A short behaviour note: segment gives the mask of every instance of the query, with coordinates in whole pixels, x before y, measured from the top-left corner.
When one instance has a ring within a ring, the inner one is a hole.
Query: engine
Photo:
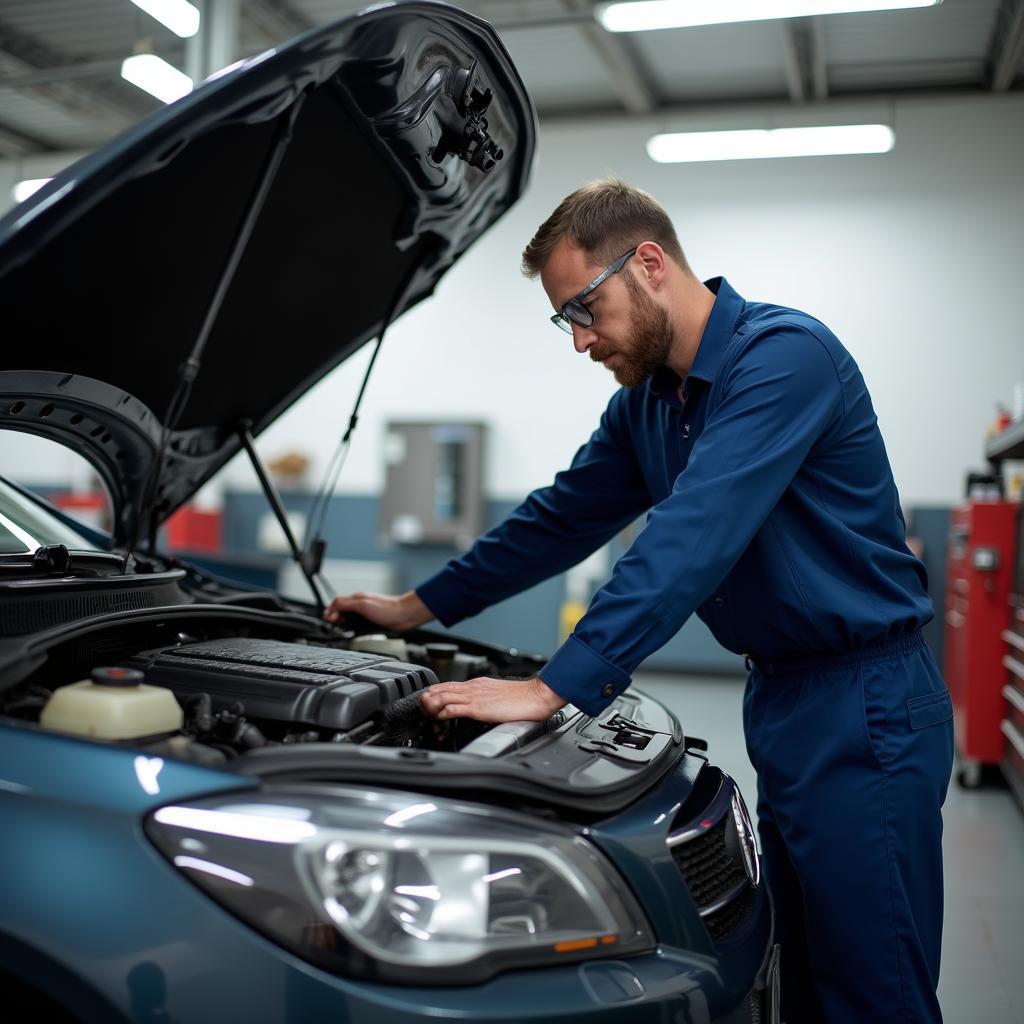
[[[148,683],[166,686],[184,703],[196,695],[210,693],[215,709],[242,702],[248,715],[262,721],[333,733],[350,731],[402,698],[417,694],[438,679],[430,669],[397,661],[378,654],[307,646],[265,639],[228,638],[145,651],[125,663],[129,667],[142,670]]]
[[[466,654],[450,643],[416,644],[378,634],[349,638],[346,648],[240,636],[199,639],[179,633],[176,643],[153,647],[119,658],[115,664],[90,668],[91,680],[72,683],[83,718],[62,719],[59,730],[129,742],[153,752],[213,765],[254,748],[276,744],[322,742],[460,750],[488,728],[467,720],[439,722],[424,715],[418,706],[424,689],[437,682],[499,674],[487,657]],[[121,719],[139,703],[140,685],[147,692],[170,691],[181,710],[167,727],[107,731],[107,725]],[[37,717],[45,727],[54,692],[38,689],[13,710],[20,717]]]

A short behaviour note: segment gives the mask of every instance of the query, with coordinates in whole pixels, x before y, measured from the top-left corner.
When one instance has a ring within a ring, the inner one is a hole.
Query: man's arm
[[[336,623],[341,621],[346,613],[355,613],[378,625],[394,632],[405,632],[416,628],[428,622],[434,617],[432,612],[419,598],[413,590],[400,595],[388,595],[360,592],[334,598],[322,616],[328,621]]]
[[[843,395],[836,368],[823,344],[808,330],[786,324],[753,337],[734,364],[723,368],[723,399],[712,412],[671,494],[651,511],[647,526],[616,565],[608,582],[598,591],[585,617],[534,680],[506,685],[521,691],[502,699],[502,713],[511,717],[495,719],[488,703],[495,695],[474,681],[431,688],[424,707],[439,717],[470,717],[488,721],[534,718],[535,690],[547,704],[562,700],[595,716],[629,685],[631,673],[644,658],[668,641],[729,572],[782,495],[813,446],[843,417]]]
[[[594,434],[576,454],[569,468],[557,475],[552,485],[532,492],[504,522],[478,539],[470,550],[414,589],[416,596],[447,627],[566,569],[591,554],[650,506],[650,495],[625,427],[622,405],[628,397],[622,390],[613,395]]]
[[[844,416],[843,391],[834,362],[824,344],[806,328],[782,324],[753,337],[732,365],[724,368],[723,399],[711,413],[673,492],[652,510],[648,524],[627,553],[617,562],[610,580],[598,593],[574,632],[539,674],[553,690],[590,713],[597,713],[629,685],[631,672],[651,653],[665,644],[726,576],[761,527],[814,446]]]

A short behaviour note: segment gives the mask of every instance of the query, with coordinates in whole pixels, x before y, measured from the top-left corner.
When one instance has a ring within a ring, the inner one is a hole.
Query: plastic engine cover
[[[260,639],[229,638],[148,650],[123,663],[144,672],[148,683],[165,686],[182,698],[199,693],[209,693],[216,710],[241,700],[247,717],[343,731],[358,725],[390,703],[438,681],[433,672],[421,666],[394,661],[387,656]]]

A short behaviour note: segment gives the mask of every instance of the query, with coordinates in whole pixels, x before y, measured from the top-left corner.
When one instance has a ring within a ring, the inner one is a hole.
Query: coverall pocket
[[[941,691],[909,699],[906,703],[911,730],[919,730],[934,725],[949,721],[953,716],[953,712],[950,694],[946,691]]]

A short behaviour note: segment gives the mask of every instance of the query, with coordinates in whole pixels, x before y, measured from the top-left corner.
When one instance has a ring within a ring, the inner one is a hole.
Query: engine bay
[[[160,757],[231,770],[276,783],[360,783],[456,794],[524,806],[553,808],[582,820],[621,810],[677,762],[686,744],[679,723],[664,706],[636,690],[621,694],[596,717],[568,705],[546,721],[487,724],[468,719],[437,720],[422,713],[419,702],[429,685],[484,676],[514,680],[534,677],[546,661],[538,655],[426,630],[388,636],[369,623],[347,621],[343,629],[273,601],[237,603],[233,596],[223,603],[197,603],[106,614],[0,640],[0,726],[26,726],[43,734],[87,738]]]
[[[418,642],[379,633],[357,634],[347,631],[332,645],[308,638],[282,639],[240,635],[197,635],[182,627],[170,637],[163,622],[149,631],[136,628],[137,641],[120,629],[86,642],[54,647],[45,669],[0,695],[0,711],[6,716],[38,723],[61,686],[86,687],[89,680],[115,701],[112,711],[104,704],[97,728],[95,717],[59,730],[108,739],[105,719],[118,716],[116,694],[108,693],[112,676],[129,674],[147,688],[162,688],[171,692],[181,709],[181,727],[158,734],[118,735],[116,739],[147,750],[205,764],[218,764],[258,748],[287,744],[322,743],[459,751],[489,730],[487,726],[467,720],[436,721],[422,714],[419,704],[424,689],[440,681],[462,681],[483,675],[521,678],[531,672],[510,673],[481,654],[466,652],[453,642]]]

